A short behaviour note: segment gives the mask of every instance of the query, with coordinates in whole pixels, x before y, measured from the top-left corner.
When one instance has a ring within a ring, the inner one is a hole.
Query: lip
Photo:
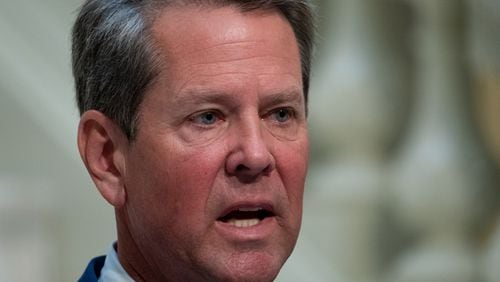
[[[232,211],[239,209],[258,209],[256,208],[264,209],[270,212],[274,215],[275,215],[275,211],[273,206],[271,203],[267,202],[258,202],[260,203],[254,202],[255,203],[247,202],[242,202],[231,205],[230,207],[229,207],[225,209],[220,213],[219,218],[220,218],[226,215]]]
[[[271,217],[268,217],[260,221],[259,224],[249,227],[236,227],[227,223],[220,221],[215,221],[215,229],[221,236],[229,241],[236,242],[242,242],[261,241],[266,239],[270,237],[279,226],[277,223],[275,216]]]
[[[270,212],[274,215],[263,219],[256,225],[248,227],[237,227],[217,219],[214,226],[217,232],[224,238],[233,242],[240,242],[262,241],[271,236],[279,226],[276,218],[277,216],[273,205],[269,202],[241,202],[232,205],[221,212],[219,218],[220,218],[234,210],[239,209],[248,209],[261,208]]]

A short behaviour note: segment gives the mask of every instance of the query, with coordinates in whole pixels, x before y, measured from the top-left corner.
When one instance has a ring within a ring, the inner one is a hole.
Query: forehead
[[[289,30],[293,32],[291,27],[285,17],[276,9],[256,9],[249,11],[242,11],[235,5],[220,6],[200,5],[187,5],[177,6],[173,5],[160,9],[154,14],[153,31],[157,36],[162,34],[162,31],[172,34],[189,32],[189,34],[196,30],[200,31],[199,35],[203,34],[211,38],[220,27],[230,27],[231,31],[223,35],[223,37],[213,39],[242,40],[248,35],[255,35],[255,31],[261,32],[263,36],[273,33],[270,29],[262,28],[270,25],[283,24],[288,27]],[[259,24],[248,15],[259,16]],[[248,28],[249,24],[254,25],[253,33]],[[210,21],[210,25],[206,24]]]
[[[194,6],[175,7],[164,8],[155,19],[152,25],[153,36],[169,62],[178,58],[190,58],[194,55],[209,56],[214,60],[224,60],[224,58],[231,58],[235,52],[250,53],[255,56],[264,55],[258,53],[268,48],[281,48],[281,55],[287,59],[292,60],[298,58],[298,49],[293,31],[287,20],[276,10],[255,10],[248,12],[241,12],[235,6],[216,7]],[[258,51],[255,47],[258,43],[262,47]]]
[[[152,34],[158,46],[162,60],[160,79],[170,87],[183,87],[181,80],[186,84],[203,83],[213,85],[226,85],[228,75],[234,78],[238,75],[248,77],[258,78],[259,83],[267,88],[274,87],[296,88],[301,94],[302,82],[299,51],[293,30],[288,22],[277,10],[256,10],[248,12],[241,12],[234,6],[218,7],[188,7],[169,7],[161,12],[156,18],[152,26]],[[281,76],[282,86],[278,81],[269,82],[276,79],[277,75]],[[243,84],[245,78],[241,77],[239,82],[232,85]],[[170,89],[175,93],[181,89]]]

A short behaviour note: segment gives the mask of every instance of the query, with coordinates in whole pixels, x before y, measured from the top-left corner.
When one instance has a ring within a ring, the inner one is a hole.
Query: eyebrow
[[[266,106],[269,105],[276,105],[280,104],[291,103],[299,105],[304,101],[304,97],[303,96],[302,91],[295,88],[290,88],[283,91],[276,92],[276,94],[267,95],[260,100],[258,104]]]
[[[183,91],[175,98],[173,102],[178,105],[187,104],[216,103],[214,104],[225,103],[236,103],[237,95],[225,91],[221,91],[201,88],[196,88]],[[295,87],[291,87],[286,89],[277,91],[269,91],[273,94],[264,95],[266,96],[259,98],[259,105],[273,105],[293,102],[300,105],[303,102],[304,98],[301,90]]]
[[[228,93],[221,91],[216,91],[207,89],[203,89],[191,89],[181,92],[174,100],[174,104],[180,105],[191,104],[213,103],[217,104],[225,102],[234,100],[234,95],[229,95]]]

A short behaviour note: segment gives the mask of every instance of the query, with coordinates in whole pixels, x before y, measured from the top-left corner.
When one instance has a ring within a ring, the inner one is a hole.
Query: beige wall
[[[427,28],[422,15],[416,12],[415,1],[319,1],[320,35],[311,96],[311,132],[313,157],[306,195],[304,225],[296,251],[280,276],[279,281],[355,281],[355,273],[382,279],[404,274],[404,259],[410,257],[422,233],[436,234],[440,230],[424,219],[421,225],[410,221],[402,225],[395,218],[401,210],[408,213],[406,218],[422,220],[417,210],[406,211],[397,205],[401,199],[432,199],[434,191],[412,194],[395,184],[402,175],[394,166],[403,167],[415,160],[399,155],[407,145],[420,137],[419,132],[409,138],[417,111],[415,104],[422,92],[417,90],[422,82],[418,60],[417,28]],[[70,67],[70,29],[80,0],[18,1],[0,0],[0,281],[75,281],[91,257],[102,254],[115,237],[113,211],[99,196],[79,159],[75,143],[78,119]],[[470,75],[471,92],[463,91],[470,99],[473,110],[461,109],[459,116],[473,116],[470,126],[460,140],[472,140],[473,147],[486,145],[487,151],[477,154],[489,175],[498,176],[498,167],[488,162],[494,158],[500,163],[500,54],[498,22],[500,3],[496,0],[477,0],[457,10],[466,13],[458,31],[467,38],[462,47],[468,62],[461,71]],[[495,205],[482,214],[478,224],[466,223],[465,230],[475,227],[485,231],[479,237],[460,241],[481,255],[475,258],[482,265],[488,265],[485,261],[499,256],[488,252],[499,244],[493,242],[499,228],[491,223],[499,210],[497,201],[492,201]],[[499,197],[499,180],[491,180],[485,184],[492,198]],[[448,189],[445,194],[460,198],[474,189],[466,185],[465,192]],[[461,3],[457,0],[443,0],[450,10]],[[480,196],[471,204],[481,206],[485,196]],[[430,214],[439,211],[439,207],[429,205]],[[460,257],[467,261],[469,253],[465,252]],[[469,177],[474,185],[478,175]],[[450,173],[462,174],[459,168]],[[456,28],[444,25],[453,32]],[[426,160],[431,166],[435,160]]]

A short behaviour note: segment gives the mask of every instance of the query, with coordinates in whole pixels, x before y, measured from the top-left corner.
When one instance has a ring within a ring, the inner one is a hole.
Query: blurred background
[[[306,189],[303,227],[296,250],[278,277],[278,281],[406,281],[419,282],[468,281],[499,282],[500,275],[500,0],[317,0],[319,33],[310,98],[310,133],[312,141],[310,172]],[[70,30],[81,0],[0,0],[0,281],[76,281],[91,258],[104,253],[115,238],[113,210],[99,195],[87,174],[76,150],[76,131],[78,119],[70,67]]]

